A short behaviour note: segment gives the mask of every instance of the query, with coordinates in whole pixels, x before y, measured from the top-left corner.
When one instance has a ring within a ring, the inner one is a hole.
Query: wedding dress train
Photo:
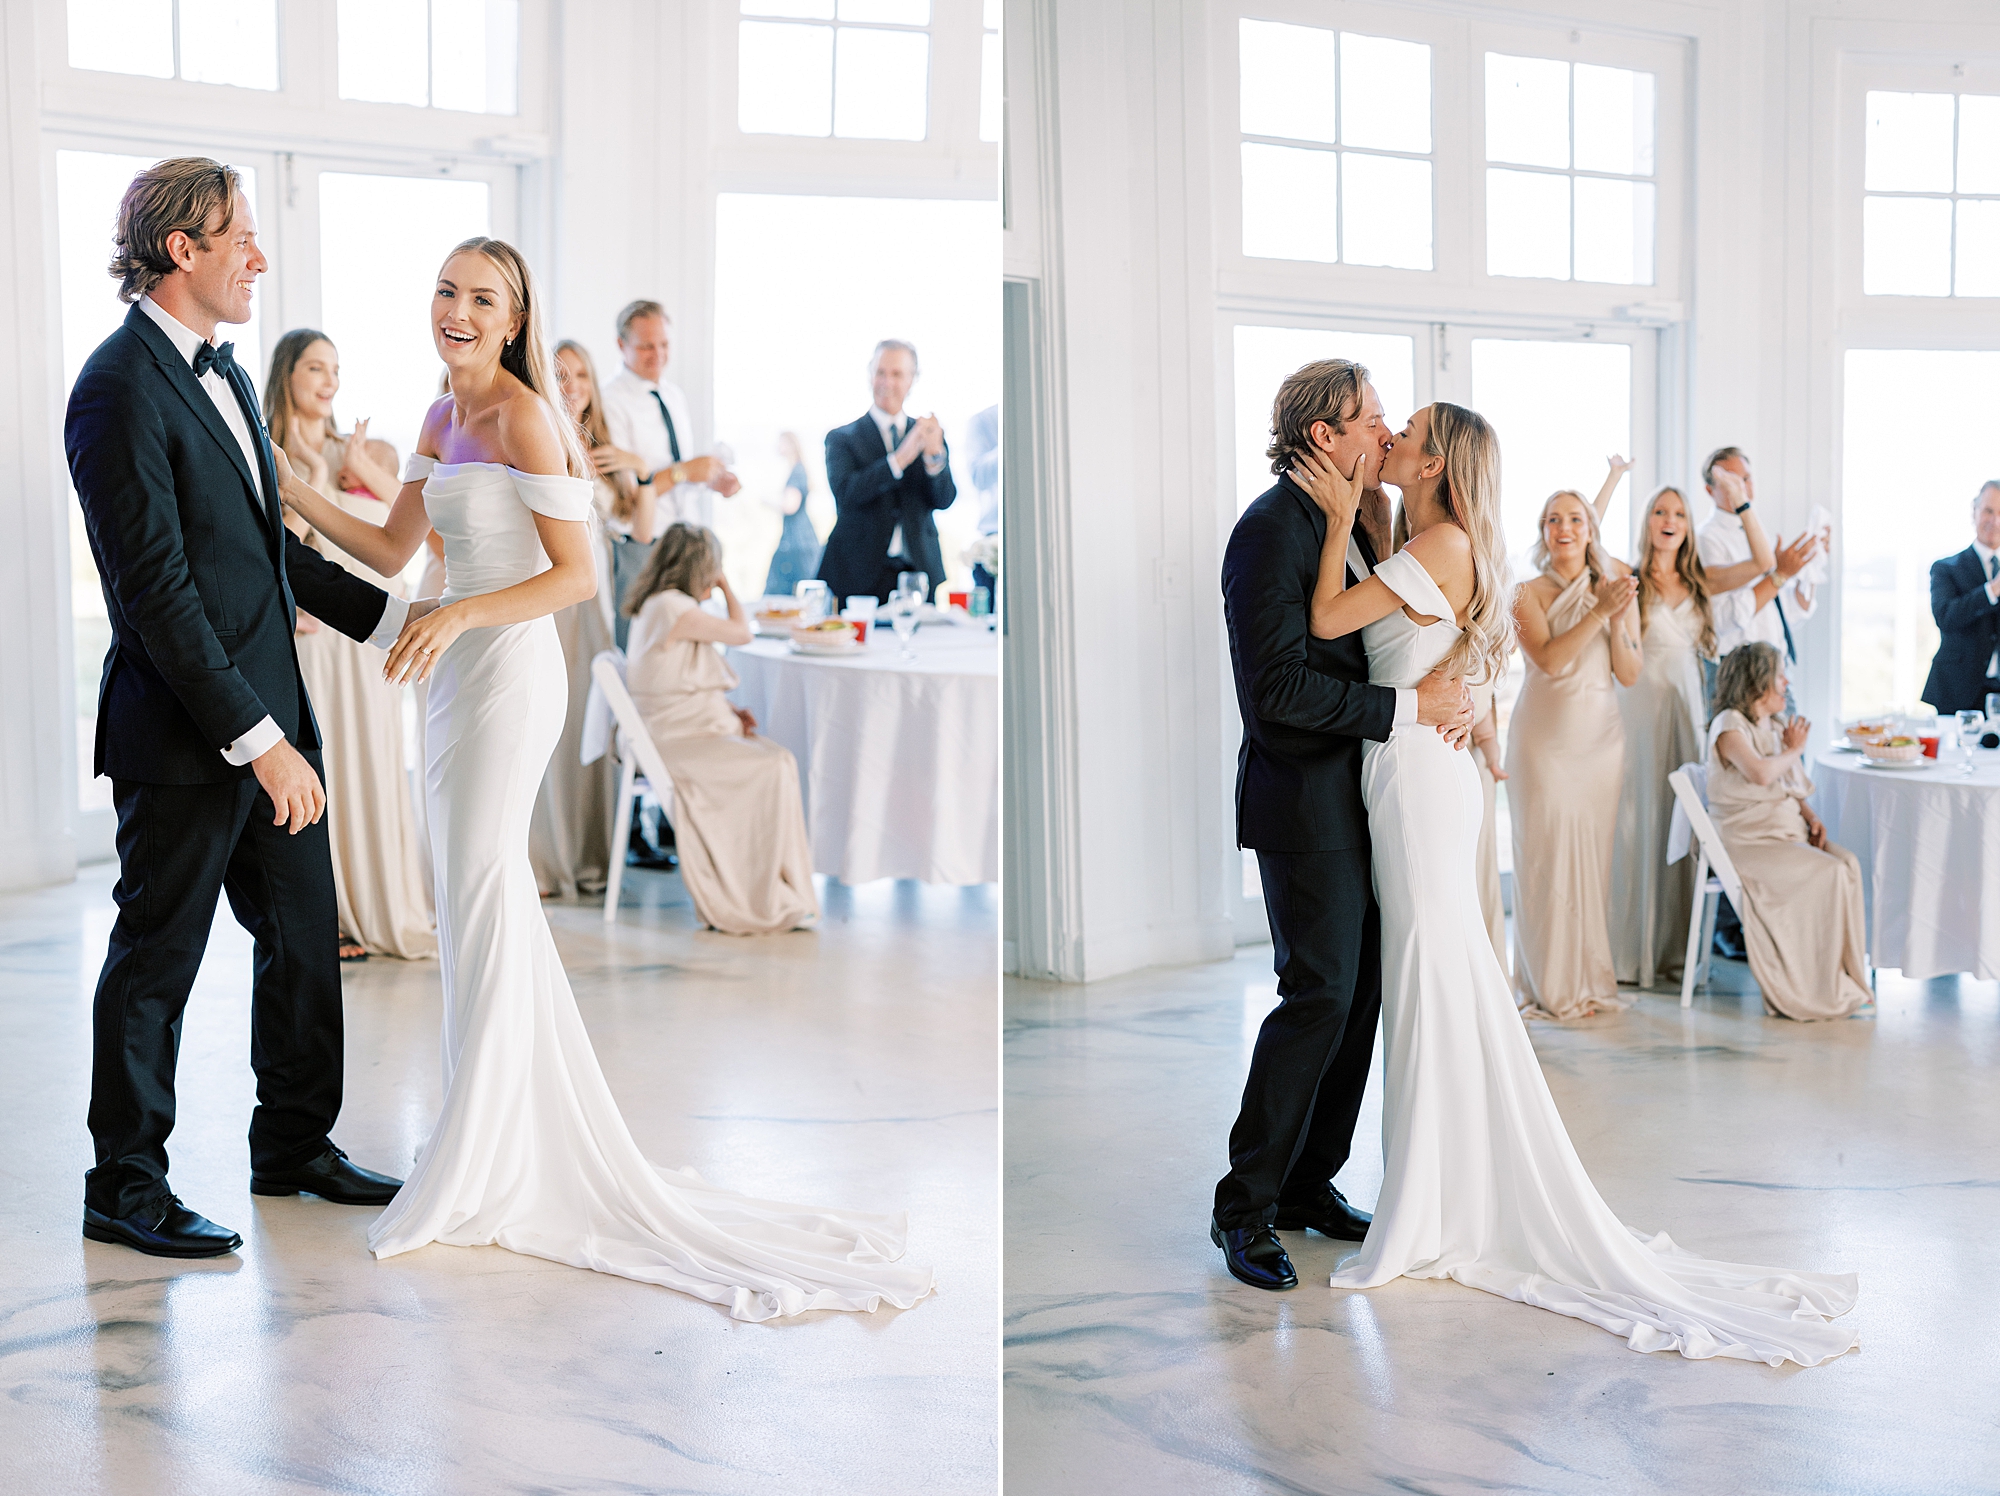
[[[1598,1195],[1569,1140],[1484,925],[1473,872],[1482,808],[1476,768],[1429,727],[1400,727],[1386,742],[1365,744],[1362,785],[1369,814],[1382,943],[1385,1181],[1362,1249],[1331,1277],[1334,1288],[1371,1289],[1398,1277],[1445,1278],[1593,1323],[1624,1338],[1632,1349],[1816,1366],[1856,1346],[1856,1329],[1827,1322],[1854,1307],[1857,1277],[1707,1261],[1680,1248],[1663,1232],[1649,1237],[1626,1228]],[[1419,627],[1401,608],[1363,631],[1373,682],[1415,686],[1459,637],[1450,605],[1416,558],[1401,551],[1374,570],[1412,608],[1439,621]]]
[[[555,948],[528,858],[528,827],[539,784],[565,721],[568,688],[563,653],[552,618],[467,631],[444,652],[430,677],[426,780],[444,991],[444,1107],[406,1183],[369,1232],[369,1247],[382,1259],[426,1245],[491,1245],[668,1287],[726,1306],[737,1319],[762,1320],[822,1309],[872,1311],[882,1303],[908,1308],[934,1289],[930,1269],[900,1264],[906,1224],[900,1215],[833,1211],[756,1199],[710,1186],[691,1171],[663,1171],[648,1163],[631,1136],[602,1075]],[[578,479],[526,474],[492,463],[438,464],[421,454],[410,459],[405,481],[429,477],[423,494],[431,521],[445,541],[449,600],[511,586],[547,567],[532,514],[582,521],[590,511],[590,484]]]

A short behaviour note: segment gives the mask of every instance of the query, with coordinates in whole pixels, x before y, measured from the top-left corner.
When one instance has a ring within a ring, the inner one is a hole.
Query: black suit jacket
[[[1976,551],[1970,546],[1955,556],[1934,563],[1930,573],[1932,610],[1941,637],[1921,699],[1945,713],[1983,707],[1987,692],[2000,692],[2000,682],[1989,681],[1987,669],[2000,642],[2000,608],[1983,593],[1988,577]]]
[[[293,634],[297,604],[346,635],[364,641],[381,620],[387,594],[304,546],[282,525],[274,464],[260,418],[256,424],[261,488],[207,391],[163,331],[137,305],[88,360],[71,394],[65,425],[65,450],[109,612],[113,638],[101,672],[94,771],[118,779],[161,784],[221,783],[252,772],[224,761],[221,751],[269,714],[297,748],[317,748],[320,741],[298,667]]]
[[[948,461],[935,477],[927,472],[921,456],[905,469],[899,481],[891,473],[882,433],[868,413],[858,420],[828,433],[825,440],[826,468],[838,516],[822,552],[818,577],[828,583],[837,606],[848,595],[877,593],[885,573],[889,546],[896,526],[901,524],[909,569],[925,571],[933,592],[946,576],[933,513],[950,507],[957,496]]]
[[[1244,510],[1226,547],[1221,578],[1233,673],[1244,735],[1239,757],[1236,797],[1238,845],[1263,851],[1289,853],[1329,851],[1368,846],[1367,818],[1360,787],[1361,739],[1387,740],[1393,727],[1395,691],[1368,683],[1365,651],[1359,631],[1328,642],[1309,635],[1310,603],[1325,535],[1325,515],[1289,478],[1283,478]],[[1371,565],[1374,559],[1366,537],[1357,530],[1356,542]]]

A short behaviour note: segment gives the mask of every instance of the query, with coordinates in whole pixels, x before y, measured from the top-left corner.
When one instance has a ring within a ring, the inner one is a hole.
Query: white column
[[[0,690],[0,891],[41,886],[75,877],[78,822],[67,510],[60,442],[60,353],[50,270],[54,257],[53,184],[43,181],[35,5],[13,4],[0,8],[0,219],[5,237],[0,260],[8,269],[0,301],[0,489]]]

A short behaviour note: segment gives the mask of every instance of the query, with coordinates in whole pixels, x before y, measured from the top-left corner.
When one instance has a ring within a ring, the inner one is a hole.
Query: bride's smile
[[[481,267],[487,264],[482,256],[460,252],[447,261],[438,279],[432,306],[432,318],[438,354],[449,367],[462,368],[474,366],[498,356],[498,349],[515,336],[520,318],[505,293],[482,282],[492,278],[490,271],[482,278]]]

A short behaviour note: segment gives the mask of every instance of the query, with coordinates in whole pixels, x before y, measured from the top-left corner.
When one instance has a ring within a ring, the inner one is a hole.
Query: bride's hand
[[[1380,454],[1371,448],[1360,456],[1352,473],[1343,476],[1329,455],[1312,448],[1301,451],[1289,472],[1294,482],[1310,496],[1332,525],[1351,524],[1358,508],[1361,493],[1374,484]]]
[[[427,680],[439,658],[465,629],[463,610],[457,606],[437,605],[419,614],[415,604],[389,654],[383,671],[385,680],[397,685]]]

